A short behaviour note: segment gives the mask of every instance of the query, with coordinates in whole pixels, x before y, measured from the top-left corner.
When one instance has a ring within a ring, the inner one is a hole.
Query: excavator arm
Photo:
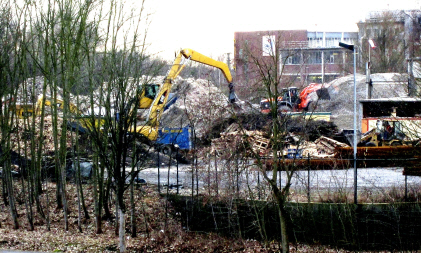
[[[173,64],[150,107],[147,124],[143,126],[136,126],[136,132],[146,136],[150,140],[156,140],[159,122],[163,112],[175,79],[181,72],[185,66],[184,63],[184,58],[218,68],[222,71],[228,83],[230,92],[229,97],[229,101],[234,104],[236,98],[231,74],[227,64],[210,58],[190,49],[183,49],[178,54],[175,59]]]
[[[215,60],[190,49],[185,49],[180,52],[184,57],[194,61],[208,65],[220,69],[223,73],[228,83],[229,89],[229,99],[230,103],[235,103],[236,101],[236,95],[234,91],[233,79],[230,71],[228,67],[228,65],[223,62]]]
[[[36,114],[38,115],[42,114],[41,113],[42,104],[46,105],[44,106],[52,107],[52,106],[54,102],[59,110],[63,110],[65,104],[63,100],[58,99],[52,100],[51,98],[45,97],[42,94],[38,96],[37,102],[35,107],[36,109]],[[75,115],[80,115],[81,113],[77,106],[70,102],[68,104],[70,113],[74,114]]]

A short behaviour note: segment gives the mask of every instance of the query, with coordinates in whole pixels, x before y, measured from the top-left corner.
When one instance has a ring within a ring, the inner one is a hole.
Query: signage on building
[[[274,56],[275,54],[275,36],[273,35],[269,35],[267,36],[263,36],[262,39],[262,48],[263,56]]]

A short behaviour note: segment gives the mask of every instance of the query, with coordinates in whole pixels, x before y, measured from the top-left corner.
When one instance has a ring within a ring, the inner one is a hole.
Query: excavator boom
[[[228,67],[224,62],[218,61],[190,49],[182,49],[176,57],[172,66],[168,73],[164,82],[167,81],[171,82],[180,74],[184,67],[183,61],[183,57],[187,59],[220,69],[222,72],[229,85],[230,92],[229,97],[230,102],[235,102],[236,96],[234,92],[234,87],[232,83],[232,76]],[[160,85],[154,84],[146,84],[140,93],[139,109],[145,109],[150,108],[153,101],[159,91]]]
[[[171,68],[170,69],[150,107],[147,124],[143,126],[137,126],[135,131],[146,136],[150,140],[156,140],[159,122],[163,112],[175,79],[181,72],[185,66],[184,63],[184,58],[220,69],[223,73],[228,83],[230,92],[229,97],[229,101],[234,104],[236,98],[231,74],[227,64],[210,58],[190,49],[183,49],[178,54],[175,59]]]
[[[218,61],[190,49],[183,49],[180,53],[186,58],[201,63],[220,69],[223,73],[228,83],[232,83],[232,76],[228,67],[224,62]]]

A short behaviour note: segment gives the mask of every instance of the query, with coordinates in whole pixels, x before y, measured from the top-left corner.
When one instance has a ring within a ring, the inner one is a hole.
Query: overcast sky
[[[156,53],[161,57],[168,60],[174,59],[174,52],[182,48],[190,48],[211,57],[216,58],[226,53],[233,53],[233,46],[234,32],[239,31],[277,30],[304,29],[310,31],[357,31],[356,23],[364,18],[368,12],[373,10],[420,9],[420,0],[355,0],[351,1],[331,0],[260,0],[256,1],[224,0],[146,0],[146,9],[148,13],[152,13],[151,22],[148,33],[147,42],[151,44],[149,52]]]

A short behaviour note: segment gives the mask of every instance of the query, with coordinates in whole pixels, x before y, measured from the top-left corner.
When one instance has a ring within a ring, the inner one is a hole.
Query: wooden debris
[[[264,137],[263,138],[263,133],[259,131],[246,131],[247,133],[245,134],[249,137],[247,139],[248,141],[251,145],[252,150],[256,153],[260,155],[267,155],[269,148],[270,140]]]
[[[221,133],[221,137],[212,140],[212,145],[211,152],[215,152],[219,154],[226,152],[229,152],[233,149],[237,150],[243,148],[249,155],[251,151],[260,155],[265,155],[268,153],[270,146],[270,140],[264,137],[264,133],[260,131],[252,131],[242,130],[238,124],[231,124],[225,132]],[[247,150],[249,146],[252,150]]]
[[[319,152],[319,153],[329,155],[334,155],[336,149],[340,147],[349,147],[349,145],[324,136],[322,136],[316,140],[315,143]]]

